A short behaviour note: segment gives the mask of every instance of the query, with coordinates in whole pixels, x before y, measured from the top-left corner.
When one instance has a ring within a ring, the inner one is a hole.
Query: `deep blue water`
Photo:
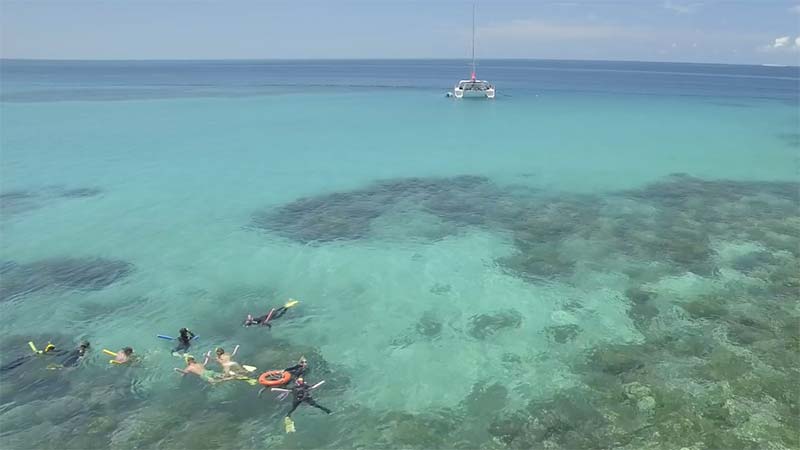
[[[331,87],[354,88],[387,87],[433,89],[446,89],[469,74],[468,62],[458,60],[224,61],[59,61],[3,60],[0,69],[3,80],[2,99],[6,101],[44,101],[56,99],[131,98],[159,96],[246,95],[275,92],[277,88],[308,87]],[[800,91],[800,68],[709,64],[592,61],[520,60],[488,60],[479,62],[478,75],[497,84],[502,95],[559,91],[609,93],[761,98],[795,102]]]

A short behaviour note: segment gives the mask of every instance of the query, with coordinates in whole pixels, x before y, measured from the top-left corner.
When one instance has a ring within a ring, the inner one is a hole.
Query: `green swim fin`
[[[285,431],[287,433],[293,433],[296,431],[295,428],[294,423],[291,418],[287,416],[284,421]]]
[[[256,379],[244,376],[239,376],[241,377],[237,377],[234,379],[244,381],[251,385],[256,386],[254,385],[258,384],[258,380]]]
[[[300,302],[296,300],[290,298],[288,302],[284,305],[285,308],[289,308],[294,306]]]

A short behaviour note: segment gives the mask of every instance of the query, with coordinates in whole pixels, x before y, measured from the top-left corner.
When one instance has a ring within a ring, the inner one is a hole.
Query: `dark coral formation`
[[[568,324],[566,325],[562,325],[550,326],[545,329],[545,331],[549,339],[553,342],[561,344],[567,343],[572,341],[581,333],[581,328],[575,324]]]
[[[39,190],[16,190],[0,193],[0,217],[13,215],[43,207],[49,202],[59,199],[80,198],[92,197],[101,194],[103,190],[92,187],[68,188],[60,186],[52,186]]]
[[[428,339],[435,339],[441,334],[443,326],[441,321],[431,314],[425,314],[416,322],[415,328],[418,334]]]
[[[99,195],[103,192],[101,189],[88,187],[86,188],[81,188],[65,189],[59,192],[59,196],[67,198],[80,198],[91,197]]]
[[[37,197],[36,193],[28,191],[17,190],[15,191],[9,191],[0,194],[0,216],[16,214],[18,213],[37,208],[38,206],[35,200]]]
[[[450,178],[412,178],[377,182],[367,187],[351,191],[320,195],[315,197],[299,199],[276,209],[260,212],[254,215],[253,225],[303,243],[321,243],[342,240],[353,240],[367,237],[373,220],[405,204],[412,205],[446,220],[464,224],[483,224],[488,200],[497,195],[496,189],[486,178],[473,176],[459,176]]]
[[[485,339],[505,330],[520,327],[522,322],[522,316],[518,311],[509,309],[510,310],[503,310],[490,313],[476,315],[470,318],[468,334],[474,338],[479,339]]]
[[[69,290],[73,289],[88,290],[100,290],[118,281],[132,273],[133,265],[124,261],[99,258],[53,258],[26,264],[17,264],[13,262],[3,262],[3,275],[0,279],[0,301],[12,300],[25,295],[45,290]]]
[[[373,220],[396,209],[418,209],[459,227],[478,226],[509,233],[518,252],[498,261],[511,273],[535,282],[569,276],[580,262],[562,248],[571,240],[580,239],[605,243],[610,256],[651,264],[656,263],[669,273],[691,272],[710,277],[718,270],[714,263],[713,239],[746,239],[763,243],[766,247],[789,251],[800,258],[800,184],[792,182],[705,180],[684,174],[675,174],[639,189],[613,193],[609,196],[560,193],[556,195],[527,190],[502,189],[483,177],[463,176],[448,178],[413,178],[377,182],[365,188],[301,199],[280,207],[255,214],[253,222],[255,226],[304,243],[318,243],[369,238]]]

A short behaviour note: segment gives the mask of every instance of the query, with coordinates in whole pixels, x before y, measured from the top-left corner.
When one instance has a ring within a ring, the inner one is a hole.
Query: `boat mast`
[[[474,81],[476,78],[475,50],[475,19],[476,5],[473,1],[472,34],[472,68],[471,79]]]

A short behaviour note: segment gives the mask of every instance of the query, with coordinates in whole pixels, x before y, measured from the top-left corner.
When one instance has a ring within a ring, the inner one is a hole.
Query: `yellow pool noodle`
[[[112,356],[116,357],[117,355],[117,353],[109,350],[107,349],[103,349],[102,352],[110,356]]]

